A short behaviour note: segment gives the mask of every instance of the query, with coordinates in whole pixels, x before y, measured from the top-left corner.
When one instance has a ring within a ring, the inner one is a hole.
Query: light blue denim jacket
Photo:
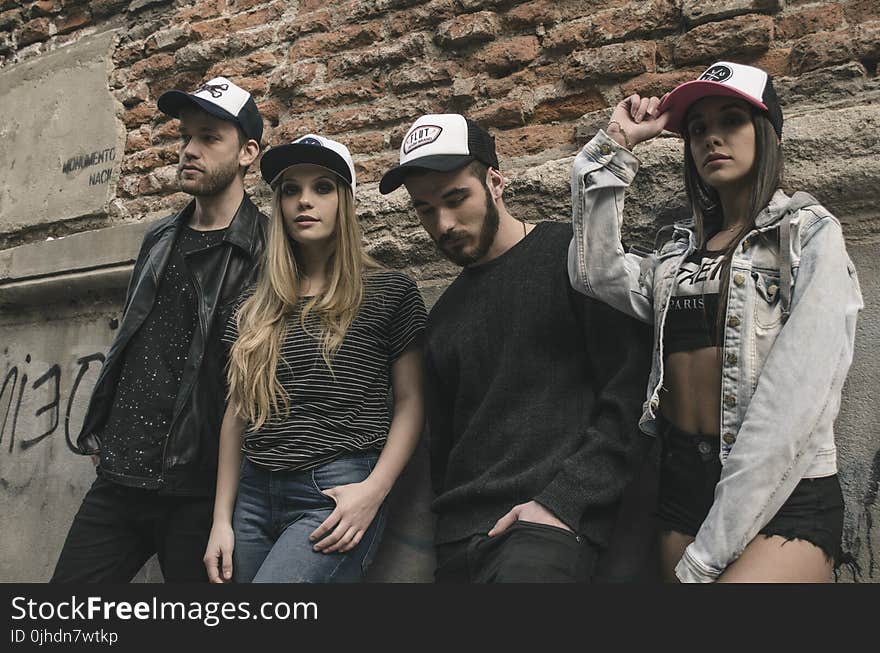
[[[739,242],[732,259],[723,338],[720,429],[722,470],[711,511],[674,571],[683,582],[713,582],[776,513],[802,478],[824,477],[837,473],[833,423],[840,407],[841,389],[853,356],[856,317],[863,303],[855,269],[847,254],[840,225],[836,218],[804,192],[790,197],[779,190],[757,218],[755,228]],[[683,260],[698,247],[691,221],[676,224],[671,239],[647,257],[624,252],[620,241],[625,188],[633,181],[640,163],[636,157],[600,131],[575,158],[571,180],[574,236],[568,252],[568,269],[572,287],[654,326],[653,364],[639,428],[650,436],[657,433],[656,416],[664,375],[663,329],[676,275]],[[782,220],[790,221],[791,298],[789,319],[784,320],[780,299],[780,264],[776,238],[760,238],[761,233],[778,231]]]

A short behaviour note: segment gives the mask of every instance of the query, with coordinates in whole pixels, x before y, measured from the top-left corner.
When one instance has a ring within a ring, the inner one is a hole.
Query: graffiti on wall
[[[97,166],[106,163],[110,163],[110,166],[98,171],[92,171],[89,175],[89,186],[101,185],[107,183],[111,177],[113,168],[112,163],[115,159],[115,147],[110,147],[84,154],[78,154],[67,159],[62,165],[62,173],[70,175],[80,170],[93,166]]]
[[[68,448],[73,452],[77,452],[75,441],[77,433],[71,426],[71,416],[78,394],[84,386],[83,381],[88,374],[96,376],[105,358],[103,353],[96,352],[74,359],[74,379],[67,399],[62,398],[62,366],[58,363],[48,364],[44,370],[32,371],[32,357],[28,353],[22,363],[10,365],[0,384],[0,451],[13,452],[17,446],[19,450],[28,450],[58,432],[61,425]],[[19,433],[19,423],[42,424],[40,432],[24,434]],[[22,407],[37,404],[31,416],[29,408],[26,415],[22,415]],[[88,392],[92,384],[87,384]]]

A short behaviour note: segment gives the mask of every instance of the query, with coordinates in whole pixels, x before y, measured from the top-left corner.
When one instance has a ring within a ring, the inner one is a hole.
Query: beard
[[[237,160],[231,160],[211,169],[205,170],[199,179],[183,179],[181,168],[182,162],[178,165],[177,174],[178,183],[182,191],[196,197],[208,197],[218,195],[228,187],[239,173],[239,168]]]
[[[449,260],[462,267],[466,267],[475,264],[487,254],[495,239],[499,225],[499,213],[497,207],[492,201],[488,188],[483,184],[486,200],[486,212],[477,239],[477,243],[474,249],[468,252],[457,248],[455,244],[457,237],[455,232],[448,232],[435,241],[438,247]]]

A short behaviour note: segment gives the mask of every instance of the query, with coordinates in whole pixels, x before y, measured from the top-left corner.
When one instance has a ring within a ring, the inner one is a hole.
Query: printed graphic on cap
[[[425,145],[435,142],[443,131],[442,127],[434,125],[421,125],[415,129],[407,136],[403,146],[403,150],[404,154],[408,154],[414,150]]]
[[[223,93],[229,89],[229,85],[224,83],[222,84],[212,84],[208,81],[198,88],[194,93],[195,94],[205,91],[209,93],[214,99],[222,97]]]
[[[699,78],[699,80],[703,80],[717,82],[724,82],[731,78],[733,74],[732,69],[726,65],[718,64],[719,65],[714,65],[705,71]]]
[[[318,139],[311,137],[307,137],[298,141],[299,144],[315,145],[320,146],[322,145]]]

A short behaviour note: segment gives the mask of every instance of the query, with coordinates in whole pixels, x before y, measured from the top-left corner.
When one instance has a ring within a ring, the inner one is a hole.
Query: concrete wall
[[[569,219],[568,173],[574,152],[608,119],[611,105],[630,92],[659,93],[722,57],[758,64],[772,71],[785,112],[786,188],[812,191],[841,219],[866,300],[838,427],[840,471],[847,504],[845,540],[860,562],[864,582],[880,580],[878,481],[880,477],[880,370],[875,353],[880,305],[880,272],[875,254],[880,237],[880,170],[880,84],[877,77],[880,7],[872,1],[819,2],[730,0],[706,3],[675,0],[579,2],[488,0],[362,0],[334,12],[318,1],[222,0],[51,0],[24,3],[0,0],[0,264],[0,510],[5,526],[0,552],[0,581],[48,579],[71,520],[94,474],[90,460],[73,455],[68,441],[75,436],[104,352],[114,336],[126,280],[143,231],[150,221],[181,206],[188,198],[174,188],[175,126],[156,111],[155,100],[166,87],[191,87],[205,77],[226,73],[254,93],[267,120],[266,143],[278,143],[310,130],[325,131],[351,145],[358,168],[360,212],[368,251],[387,264],[410,272],[431,304],[457,271],[438,254],[409,210],[404,191],[380,197],[375,181],[392,161],[407,123],[420,111],[466,111],[494,131],[509,184],[506,198],[512,214],[530,221]],[[433,562],[426,454],[421,448],[392,496],[392,518],[371,579],[430,581]],[[680,141],[668,136],[637,149],[644,166],[628,200],[624,234],[629,243],[649,243],[656,228],[683,214]],[[268,206],[267,192],[252,170],[246,182],[260,206]],[[160,580],[156,565],[150,562],[138,579]],[[105,169],[112,171],[90,183],[90,176]],[[635,529],[628,542],[645,537]]]

